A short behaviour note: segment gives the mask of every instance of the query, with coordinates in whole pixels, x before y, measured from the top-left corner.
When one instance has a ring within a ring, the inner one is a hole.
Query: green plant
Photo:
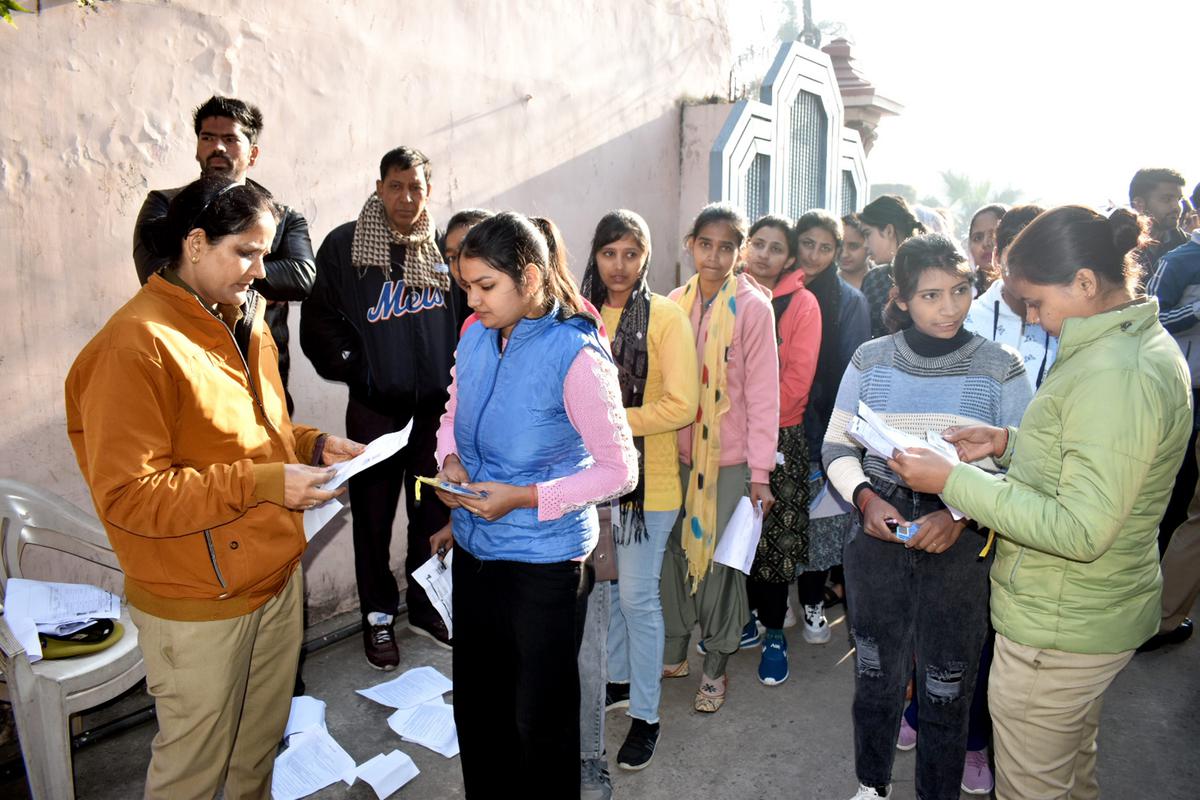
[[[0,18],[14,28],[18,27],[12,17],[12,12],[27,13],[33,13],[33,11],[23,6],[15,0],[0,0]],[[94,9],[98,0],[76,0],[76,4],[81,8],[86,9]]]
[[[13,28],[17,27],[12,17],[12,12],[28,13],[32,13],[31,10],[24,7],[14,0],[0,0],[0,17]]]

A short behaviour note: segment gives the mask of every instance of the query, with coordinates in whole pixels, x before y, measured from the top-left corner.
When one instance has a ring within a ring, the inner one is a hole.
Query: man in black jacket
[[[434,454],[438,424],[446,404],[457,331],[457,315],[450,299],[450,273],[437,246],[438,233],[426,208],[431,167],[426,156],[413,148],[399,147],[383,156],[376,188],[356,220],[334,228],[317,253],[317,278],[310,297],[301,305],[300,346],[323,378],[348,384],[347,436],[364,443],[413,423],[408,445],[395,455],[349,479],[357,585],[364,625],[364,646],[368,662],[379,669],[392,669],[399,663],[393,628],[400,595],[388,561],[392,528],[402,485],[405,493],[407,516],[406,599],[409,629],[448,647],[447,629],[411,574],[430,557],[429,537],[444,526],[450,514],[431,491],[417,504],[414,497],[415,478],[437,473]]]
[[[306,220],[297,210],[277,203],[282,214],[269,255],[263,260],[267,277],[254,281],[254,287],[268,302],[266,320],[279,351],[279,367],[286,394],[289,369],[288,302],[306,300],[315,280],[315,261]],[[224,174],[239,184],[247,181],[246,172],[256,161],[259,154],[258,138],[262,128],[262,116],[259,108],[238,99],[214,96],[194,111],[194,127],[197,138],[196,158],[203,174]],[[182,187],[172,189],[151,190],[139,212],[134,231],[133,254],[139,281],[144,284],[151,275],[167,265],[169,259],[154,252],[143,230],[146,223],[166,216],[170,202]],[[289,412],[294,409],[290,394],[286,398]],[[265,192],[262,186],[250,181],[257,188]]]

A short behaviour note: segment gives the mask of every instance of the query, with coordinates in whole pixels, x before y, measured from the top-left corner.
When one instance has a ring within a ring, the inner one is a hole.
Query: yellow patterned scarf
[[[727,388],[727,361],[735,325],[737,276],[731,273],[712,300],[710,317],[703,348],[699,411],[692,429],[692,464],[684,506],[687,516],[682,526],[683,547],[688,561],[688,570],[693,595],[711,566],[717,538],[717,495],[721,448],[720,437],[721,419],[730,406]],[[687,283],[676,301],[690,317],[694,302],[700,302],[699,276],[695,275]]]

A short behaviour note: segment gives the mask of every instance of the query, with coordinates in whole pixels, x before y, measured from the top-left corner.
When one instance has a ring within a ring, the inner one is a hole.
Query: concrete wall
[[[656,242],[657,289],[674,284],[680,222],[697,209],[680,209],[680,99],[722,92],[729,71],[729,38],[723,0],[659,0],[635,4],[614,0],[581,3],[319,0],[305,3],[219,0],[170,2],[118,0],[84,12],[67,2],[44,2],[39,15],[18,15],[19,30],[0,29],[0,55],[9,75],[0,86],[4,123],[0,132],[0,394],[6,422],[0,429],[0,474],[35,483],[91,508],[65,434],[61,383],[76,353],[137,286],[130,254],[131,225],[148,188],[181,185],[197,176],[190,110],[215,91],[259,103],[266,117],[260,161],[249,174],[308,217],[316,246],[334,226],[355,216],[372,188],[381,154],[401,142],[421,147],[433,161],[432,211],[441,220],[460,207],[512,208],[551,216],[561,225],[571,251],[582,258],[596,219],[610,207],[629,206],[646,216]],[[307,555],[310,622],[356,605],[348,517],[323,534]],[[299,420],[341,432],[346,390],[318,379],[293,339],[292,387]]]

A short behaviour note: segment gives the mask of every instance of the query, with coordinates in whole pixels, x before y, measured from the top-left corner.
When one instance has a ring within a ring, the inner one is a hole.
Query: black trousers
[[[454,549],[453,567],[454,646],[453,663],[454,711],[466,797],[578,798],[580,790],[580,692],[578,666],[579,637],[586,615],[589,584],[586,566],[573,561],[544,564],[477,560],[461,546]]]
[[[429,538],[447,523],[450,513],[431,490],[422,494],[421,504],[416,503],[414,492],[415,478],[419,475],[432,477],[437,472],[434,454],[440,414],[415,416],[408,444],[396,454],[351,478],[349,482],[349,497],[352,509],[355,568],[361,613],[380,612],[395,615],[398,609],[399,595],[396,580],[390,569],[389,556],[393,524],[402,486],[404,490],[407,516],[406,599],[410,621],[430,622],[439,618],[422,589],[411,577],[414,570],[431,557]],[[350,397],[346,414],[347,437],[365,444],[381,435],[403,429],[408,418],[383,415]]]
[[[854,723],[856,772],[860,783],[883,786],[891,782],[906,685],[916,659],[916,693],[920,693],[920,734],[916,757],[915,779],[917,796],[931,800],[958,800],[968,731],[968,722],[981,652],[988,631],[989,571],[993,555],[979,556],[986,539],[968,528],[948,550],[936,554],[907,549],[903,544],[881,541],[860,530],[845,546],[844,561],[851,624],[856,645],[856,676],[852,715]],[[917,495],[898,488],[886,498],[904,517],[911,520],[944,508],[936,495]]]

